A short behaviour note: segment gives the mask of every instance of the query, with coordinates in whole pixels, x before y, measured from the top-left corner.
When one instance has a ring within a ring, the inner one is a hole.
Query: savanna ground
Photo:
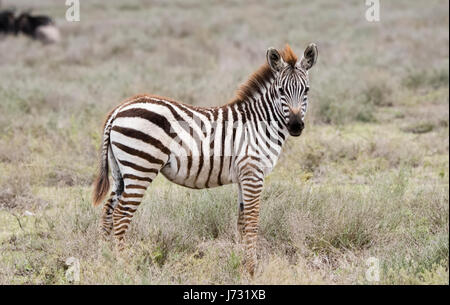
[[[447,1],[381,1],[381,22],[366,22],[364,1],[245,1],[171,1],[81,1],[81,22],[66,23],[64,1],[42,1],[6,0],[2,4],[52,15],[62,31],[62,43],[49,46],[21,37],[0,37],[0,284],[38,283],[42,284],[67,283],[64,261],[69,257],[79,258],[81,266],[81,283],[150,284],[206,283],[333,284],[373,284],[365,278],[368,257],[379,259],[381,284],[448,284],[449,280],[449,5]],[[128,238],[128,249],[118,255],[110,243],[101,241],[98,231],[101,209],[91,205],[91,184],[96,172],[102,125],[106,113],[126,97],[145,92],[168,96],[185,102],[203,106],[224,104],[232,97],[237,86],[264,62],[267,46],[283,47],[287,41],[299,55],[309,42],[317,42],[320,58],[311,72],[310,104],[305,131],[301,137],[289,139],[278,165],[266,181],[261,206],[258,271],[254,279],[248,278],[242,267],[243,249],[236,241],[237,189],[233,186],[204,190],[192,190],[174,185],[159,176],[150,188],[132,223]]]

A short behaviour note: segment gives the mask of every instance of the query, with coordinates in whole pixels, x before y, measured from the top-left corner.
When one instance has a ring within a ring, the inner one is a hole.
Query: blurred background
[[[380,22],[367,22],[365,1],[155,1],[81,1],[79,22],[67,22],[65,1],[47,0],[2,0],[0,11],[15,8],[15,16],[23,12],[52,17],[60,38],[52,44],[22,34],[0,34],[0,283],[66,283],[64,260],[71,255],[82,259],[83,283],[369,283],[365,277],[367,257],[380,259],[381,283],[448,283],[449,85],[449,5],[447,1],[380,1]],[[309,42],[315,42],[319,50],[318,62],[310,73],[310,101],[305,131],[300,139],[290,139],[277,167],[266,182],[261,217],[260,270],[254,281],[241,275],[242,252],[234,237],[237,209],[233,186],[201,191],[188,190],[168,183],[160,176],[149,190],[129,233],[134,258],[127,263],[114,256],[108,244],[99,244],[97,230],[100,211],[90,206],[90,186],[96,171],[103,121],[107,113],[123,99],[139,93],[157,94],[199,106],[218,106],[230,100],[238,86],[265,61],[267,47],[282,48],[287,42],[300,57]]]

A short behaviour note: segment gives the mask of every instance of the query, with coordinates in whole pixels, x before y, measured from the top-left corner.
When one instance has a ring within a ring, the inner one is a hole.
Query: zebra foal
[[[98,206],[109,190],[109,169],[113,179],[112,191],[103,208],[102,225],[103,234],[107,236],[113,231],[119,248],[123,247],[124,235],[128,228],[132,217],[141,202],[147,188],[159,173],[174,183],[196,189],[208,188],[233,183],[238,183],[238,232],[245,245],[245,266],[252,276],[255,268],[260,199],[264,178],[274,167],[288,135],[300,136],[304,127],[304,119],[307,108],[309,84],[308,71],[317,61],[318,51],[314,44],[309,44],[300,61],[288,45],[281,51],[269,47],[266,54],[267,62],[248,79],[238,90],[235,98],[229,103],[220,107],[197,107],[177,102],[170,99],[151,95],[140,95],[127,100],[111,111],[105,122],[99,174],[94,185],[93,204]]]

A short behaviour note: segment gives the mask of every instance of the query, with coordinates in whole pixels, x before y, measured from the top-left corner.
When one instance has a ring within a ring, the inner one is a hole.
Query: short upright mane
[[[261,87],[264,87],[267,82],[271,82],[274,78],[274,74],[267,62],[260,67],[257,71],[253,73],[245,83],[241,85],[237,91],[236,96],[231,103],[234,103],[246,100],[254,96],[254,93],[259,91]],[[284,49],[280,53],[283,59],[286,63],[292,67],[294,67],[297,62],[298,58],[288,44],[286,44]]]

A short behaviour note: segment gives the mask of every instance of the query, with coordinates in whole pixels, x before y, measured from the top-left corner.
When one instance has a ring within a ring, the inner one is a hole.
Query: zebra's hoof
[[[247,272],[249,273],[250,277],[253,277],[255,272],[255,264],[247,264],[246,267]]]
[[[121,240],[116,240],[115,247],[116,251],[119,252],[123,252],[125,248],[125,243],[123,239],[119,239]]]
[[[250,276],[253,277],[255,273],[256,264],[256,260],[246,258],[245,260],[244,258],[244,266]]]

